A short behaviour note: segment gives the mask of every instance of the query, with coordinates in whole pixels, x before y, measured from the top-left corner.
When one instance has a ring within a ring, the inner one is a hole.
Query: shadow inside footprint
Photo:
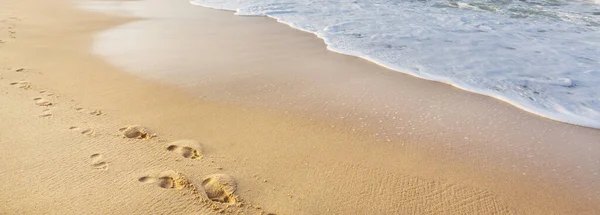
[[[90,135],[91,137],[94,133],[95,132],[91,129],[86,129],[82,131],[79,133],[86,135]]]
[[[48,109],[44,109],[46,110],[43,110],[42,114],[38,115],[43,118],[50,117],[52,116],[52,112]]]
[[[97,163],[91,165],[96,169],[107,170],[108,166],[109,165],[105,162],[101,162]]]
[[[27,81],[20,81],[18,82],[13,82],[9,84],[12,85],[18,85],[19,88],[26,89],[30,89],[31,87],[30,83]]]
[[[108,168],[108,163],[103,161],[103,157],[101,154],[97,153],[96,154],[92,154],[90,157],[91,162],[91,166],[95,169],[103,170],[107,170]]]
[[[84,129],[85,128],[80,128],[76,126],[72,126],[68,128],[70,129],[70,130],[78,132],[81,134],[88,136],[92,136],[92,137],[96,135],[94,130],[90,128]]]
[[[147,128],[137,125],[133,125],[127,127],[121,128],[119,129],[126,138],[146,139],[149,139],[157,135],[150,132]]]
[[[95,110],[88,113],[91,115],[100,116],[105,114],[101,111],[99,110]]]
[[[177,189],[181,189],[185,186],[179,186],[183,184],[178,182],[178,178],[174,178],[169,176],[165,176],[158,179],[158,185],[162,188],[169,189],[173,189],[173,188]]]
[[[156,181],[155,178],[147,176],[146,177],[142,177],[138,179],[139,182],[148,183],[154,183]]]
[[[183,157],[193,159],[201,159],[203,156],[202,151],[203,153],[203,149],[201,145],[197,141],[191,140],[181,140],[173,142],[166,148],[166,150],[178,153],[182,155]]]
[[[33,99],[35,100],[35,104],[39,106],[51,106],[52,104],[51,102],[41,98],[35,98],[37,99]]]
[[[156,176],[158,177],[149,176],[145,176],[138,179],[139,182],[158,185],[156,186],[166,189],[182,189],[188,186],[189,184],[188,180],[182,175],[173,171],[166,171]]]
[[[232,204],[237,202],[237,200],[233,194],[237,190],[237,185],[235,181],[231,176],[223,174],[214,174],[205,177],[202,182],[202,186],[208,198],[213,201]]]

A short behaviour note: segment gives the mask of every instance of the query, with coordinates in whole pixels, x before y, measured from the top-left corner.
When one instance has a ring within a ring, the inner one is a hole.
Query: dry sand
[[[160,18],[125,18],[74,9],[71,1],[0,0],[0,178],[0,214],[205,214],[223,212],[294,214],[599,214],[600,210],[598,146],[600,131],[545,120],[486,97],[470,94],[445,85],[416,79],[380,68],[360,59],[327,52],[321,41],[308,34],[301,33],[264,18],[234,17],[230,13],[191,7],[184,1],[149,1],[156,4],[148,8],[169,8],[171,15]],[[107,31],[116,26],[131,30],[144,40],[133,44],[132,35],[112,33],[130,45],[111,51],[127,50],[118,62],[111,54],[107,59],[122,68],[113,67],[90,51]],[[193,37],[180,32],[201,31]],[[195,58],[175,57],[162,60],[166,56],[195,56]],[[149,65],[164,72],[143,69]],[[166,31],[156,26],[174,26]],[[394,122],[377,123],[394,117]],[[201,22],[202,28],[190,27]]]

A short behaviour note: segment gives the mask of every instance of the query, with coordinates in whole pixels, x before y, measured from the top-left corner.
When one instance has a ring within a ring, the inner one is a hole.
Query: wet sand
[[[117,12],[105,1],[95,1],[93,8],[104,8],[105,15],[74,9],[69,1],[5,1],[1,10],[0,66],[1,106],[0,148],[5,154],[0,161],[1,174],[9,183],[1,184],[0,210],[9,214],[30,213],[186,213],[216,211],[229,207],[227,212],[294,214],[406,213],[429,214],[593,214],[600,212],[598,143],[600,131],[551,121],[527,113],[494,99],[465,92],[443,84],[425,81],[379,67],[361,59],[329,52],[317,37],[295,30],[264,17],[239,17],[227,12],[190,6],[186,1],[121,1]],[[150,139],[124,138],[119,129],[136,123],[151,130],[145,137],[156,136]],[[220,192],[211,189],[232,179],[215,174],[227,174],[235,181],[234,198],[219,196],[231,193],[231,182]]]

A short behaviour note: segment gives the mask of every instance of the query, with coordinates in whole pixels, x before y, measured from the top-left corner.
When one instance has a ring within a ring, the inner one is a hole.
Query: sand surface
[[[6,183],[0,183],[0,214],[208,214],[212,213],[277,214],[599,214],[600,210],[598,144],[600,131],[555,122],[530,115],[496,100],[464,92],[442,84],[424,81],[386,70],[359,59],[328,52],[321,41],[309,34],[302,33],[265,18],[236,17],[227,12],[192,7],[185,1],[123,1],[115,3],[126,9],[115,12],[113,5],[99,14],[79,9],[71,1],[0,0],[0,175]],[[108,1],[96,1],[95,9]]]

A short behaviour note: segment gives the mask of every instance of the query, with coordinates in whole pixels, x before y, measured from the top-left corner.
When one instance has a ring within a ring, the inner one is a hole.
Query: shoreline
[[[517,101],[511,100],[506,96],[490,90],[488,89],[477,89],[473,87],[469,87],[451,80],[451,78],[429,74],[421,75],[410,70],[389,64],[368,56],[352,52],[344,52],[331,47],[331,45],[326,38],[314,32],[309,31],[296,26],[291,23],[285,22],[276,17],[267,15],[263,16],[253,15],[238,15],[236,10],[232,10],[214,7],[207,5],[198,3],[194,1],[190,1],[190,4],[196,6],[223,11],[230,12],[237,16],[246,17],[266,17],[274,20],[277,22],[299,31],[311,34],[320,39],[325,45],[328,50],[335,53],[358,58],[372,63],[389,70],[409,75],[421,79],[436,82],[443,84],[449,85],[458,89],[472,93],[490,97],[506,103],[531,114],[547,119],[567,124],[600,130],[600,122],[591,120],[587,118],[575,115],[571,113],[566,115],[562,115],[543,109],[536,108],[530,105],[525,104],[521,104]]]
[[[104,29],[136,19],[117,18],[65,9],[67,1],[60,1],[66,4],[58,6],[47,3],[46,7],[60,9],[65,15],[54,23],[37,23],[48,14],[41,8],[37,19],[31,18],[36,11],[25,13],[25,24],[16,41],[0,48],[9,50],[0,54],[4,59],[0,63],[12,68],[26,66],[31,72],[23,74],[3,69],[1,85],[26,77],[35,88],[51,89],[57,96],[47,96],[55,101],[54,126],[38,125],[39,118],[29,119],[27,114],[11,115],[11,111],[28,107],[32,96],[13,87],[2,90],[12,95],[6,101],[17,101],[0,115],[12,119],[9,124],[24,131],[35,124],[42,135],[26,138],[27,133],[17,133],[8,141],[0,139],[3,149],[18,152],[4,159],[11,162],[0,167],[17,186],[1,188],[19,195],[51,191],[64,194],[60,200],[65,201],[80,192],[89,193],[100,187],[104,192],[73,203],[99,211],[144,213],[112,205],[103,209],[103,203],[110,203],[111,192],[135,205],[155,211],[183,213],[199,209],[182,200],[179,193],[139,183],[139,177],[172,168],[193,179],[215,172],[232,175],[238,183],[238,195],[251,205],[259,205],[269,212],[310,214],[328,211],[332,213],[361,212],[365,213],[414,211],[482,213],[486,212],[513,213],[573,212],[579,210],[598,211],[597,200],[572,201],[583,198],[560,183],[551,188],[552,181],[537,181],[527,177],[517,178],[518,171],[506,171],[502,165],[481,169],[472,162],[495,163],[494,159],[482,157],[490,147],[472,148],[475,144],[449,146],[449,151],[423,150],[430,147],[440,147],[439,142],[458,144],[457,139],[463,139],[462,134],[441,133],[451,137],[427,137],[437,129],[417,129],[415,135],[394,137],[389,142],[373,136],[373,132],[349,121],[334,121],[338,113],[344,113],[345,109],[329,112],[330,116],[311,115],[301,111],[287,115],[276,109],[231,103],[223,93],[227,89],[233,94],[265,83],[252,78],[251,73],[236,80],[233,76],[204,75],[218,81],[204,86],[193,85],[196,76],[189,76],[195,91],[180,84],[158,83],[111,66],[89,53],[92,36]],[[45,141],[45,148],[55,160],[68,162],[58,168],[40,164],[43,160],[27,161],[36,169],[42,166],[52,171],[41,171],[40,176],[56,180],[37,182],[27,188],[30,176],[12,175],[19,170],[4,166],[27,158],[23,157],[45,135],[53,136]],[[160,148],[180,138],[200,139],[205,149],[206,157],[199,161],[190,161]],[[158,139],[146,142],[112,139],[111,135],[126,123],[148,126],[159,134]],[[340,60],[363,69],[368,68],[363,75],[351,70],[350,77],[370,77],[374,74],[392,77],[390,83],[408,77],[389,74],[359,60],[327,54],[327,60]],[[110,166],[102,175],[88,172],[87,157],[71,157],[60,153],[80,153],[72,147],[83,149],[87,155],[100,151]],[[67,129],[75,118],[94,128],[98,137],[76,137],[78,145],[64,145],[72,132]],[[106,114],[99,118],[72,116],[67,111],[80,106],[94,107]],[[304,35],[292,39],[310,47],[297,52],[323,54],[314,39]],[[73,173],[68,173],[73,163],[77,173],[93,183],[77,180],[72,182],[55,179],[61,175],[73,178]],[[567,126],[558,126],[589,138],[598,137],[594,131]],[[235,54],[220,46],[223,52],[207,47],[207,53],[198,56],[227,54],[236,60]],[[289,76],[267,73],[266,80],[275,83],[288,80]],[[217,21],[226,19],[226,15],[192,9]],[[62,209],[41,194],[40,200],[54,212]],[[11,208],[0,208],[10,212],[29,203],[10,199]],[[264,28],[284,32],[281,38],[287,38],[290,31],[267,24]],[[474,152],[479,161],[466,157],[463,163],[448,154],[460,157]],[[457,204],[472,196],[478,197],[468,207]],[[141,59],[150,56],[142,49],[134,49]],[[258,50],[254,53],[273,59],[270,53]],[[59,31],[48,34],[48,28],[36,28],[39,24]],[[500,137],[509,140],[524,138],[520,135]],[[228,29],[246,34],[243,28],[236,26]],[[160,43],[175,48],[171,38]],[[333,86],[316,92],[337,92]],[[56,191],[70,183],[71,191]],[[88,18],[80,21],[69,21],[73,16]],[[430,85],[435,89],[446,90],[450,87]],[[324,99],[303,104],[314,104],[320,101],[338,103]],[[48,188],[42,187],[49,182],[57,184]],[[555,128],[557,123],[547,123],[543,125]],[[331,107],[314,105],[314,110]],[[80,30],[62,26],[70,26],[83,26]],[[117,195],[125,188],[129,195]],[[176,3],[167,3],[178,12]],[[158,51],[150,54],[179,53]],[[120,35],[124,42],[129,38],[125,35]],[[157,205],[146,205],[149,199]],[[419,112],[406,112],[405,117]],[[326,68],[333,71],[337,64]],[[32,125],[16,123],[29,121]],[[146,24],[158,23],[149,19]],[[367,127],[377,125],[369,121]],[[1,127],[4,132],[12,127]],[[307,82],[311,85],[323,82]],[[263,94],[267,101],[272,98]],[[414,118],[417,123],[421,114]]]
[[[593,171],[597,162],[592,160],[592,166],[580,163],[592,159],[595,148],[591,142],[600,137],[597,129],[571,125],[539,117],[492,98],[457,89],[448,85],[416,78],[409,75],[394,72],[357,57],[339,54],[328,51],[323,41],[313,35],[282,25],[271,18],[234,16],[228,11],[190,8],[188,4],[171,5],[180,15],[156,13],[156,17],[147,22],[133,23],[104,32],[98,37],[96,47],[110,47],[97,51],[113,64],[125,69],[135,75],[177,86],[208,100],[261,109],[285,115],[290,114],[315,120],[323,119],[325,123],[348,132],[360,131],[377,143],[391,142],[403,145],[398,150],[408,148],[425,153],[430,157],[461,159],[465,156],[471,156],[470,165],[493,166],[500,164],[510,172],[519,170],[515,166],[524,166],[523,174],[538,175],[535,171],[549,171],[547,163],[556,166],[576,162],[573,167],[587,165]],[[159,51],[134,57],[132,63],[121,57],[117,59],[110,56],[125,56],[122,52],[109,48],[123,46],[112,42],[117,38],[126,42],[129,48],[143,52]],[[155,63],[150,67],[134,63],[144,57]],[[571,142],[576,143],[590,151],[565,148]],[[185,53],[182,58],[165,57],[159,53]],[[142,42],[133,41],[137,34],[151,35]],[[171,26],[166,33],[145,29],[159,29]],[[149,1],[147,7],[159,7],[160,3]],[[197,31],[186,28],[203,22]],[[186,35],[200,35],[205,30],[212,33],[203,37]],[[256,53],[258,57],[246,58],[249,51]],[[229,61],[236,61],[238,65],[223,65]],[[493,148],[496,155],[484,152]],[[554,180],[560,180],[561,175],[553,175]],[[216,42],[216,44],[205,43],[199,40]],[[134,13],[145,16],[141,10]],[[301,68],[290,68],[286,65],[293,65]],[[232,45],[226,41],[239,41]],[[220,26],[229,26],[221,31]],[[590,174],[587,180],[595,177]],[[291,47],[286,44],[298,44]],[[455,103],[462,100],[464,104]],[[570,136],[579,137],[573,140]]]

